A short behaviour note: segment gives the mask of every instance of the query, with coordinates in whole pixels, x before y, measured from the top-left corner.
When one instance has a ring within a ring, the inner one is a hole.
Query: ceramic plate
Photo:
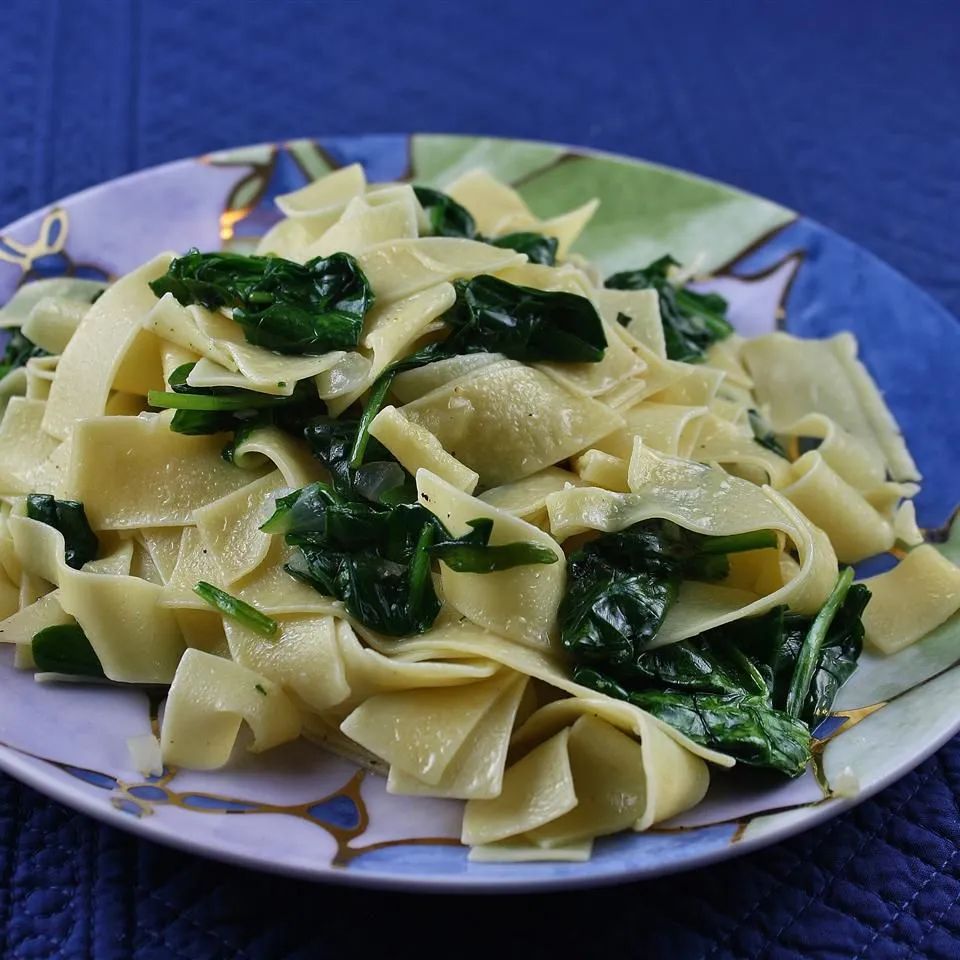
[[[372,180],[409,179],[439,187],[476,164],[517,187],[536,212],[546,217],[598,196],[602,207],[577,247],[607,272],[640,266],[667,251],[712,273],[709,285],[728,298],[735,326],[748,336],[783,328],[801,336],[823,337],[846,328],[859,337],[863,359],[883,389],[925,477],[917,514],[931,541],[960,561],[960,536],[949,542],[947,525],[960,466],[960,421],[943,412],[960,410],[959,325],[946,311],[889,267],[821,226],[772,203],[719,184],[637,161],[538,143],[457,137],[393,135],[306,140],[238,149],[158,167],[87,190],[13,223],[0,235],[0,303],[21,283],[62,273],[103,279],[119,276],[163,249],[246,249],[279,217],[271,200],[334,167],[359,160]],[[960,615],[892,659],[865,657],[820,730],[816,763],[795,782],[716,774],[706,801],[689,813],[645,834],[625,834],[599,841],[587,863],[472,864],[459,842],[460,803],[386,795],[384,780],[301,742],[214,772],[171,771],[147,780],[133,770],[125,740],[151,730],[151,705],[142,691],[75,685],[43,685],[13,667],[10,649],[0,650],[0,767],[50,796],[120,828],[205,855],[312,879],[410,889],[499,890],[586,885],[621,881],[686,869],[755,849],[834,816],[908,771],[960,729]]]

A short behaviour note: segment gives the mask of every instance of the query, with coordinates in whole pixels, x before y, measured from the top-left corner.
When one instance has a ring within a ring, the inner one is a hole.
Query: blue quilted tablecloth
[[[960,215],[960,8],[954,3],[812,2],[774,5],[749,2],[463,2],[153,2],[133,0],[7,0],[0,10],[0,57],[6,65],[0,120],[0,224],[78,189],[146,165],[237,144],[313,134],[424,130],[541,138],[624,152],[728,181],[802,211],[876,251],[960,315],[957,225]],[[468,954],[639,957],[960,957],[960,738],[894,786],[844,816],[775,848],[692,874],[608,890],[511,898],[457,899],[345,890],[282,880],[192,858],[104,828],[0,775],[0,957],[193,958]]]

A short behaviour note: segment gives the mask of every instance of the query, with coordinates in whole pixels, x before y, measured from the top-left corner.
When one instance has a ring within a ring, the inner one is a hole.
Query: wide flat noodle
[[[355,197],[347,205],[340,219],[304,250],[303,256],[307,259],[329,256],[334,253],[342,251],[355,255],[376,244],[395,240],[416,238],[418,234],[418,207],[411,194],[411,200],[398,199],[389,203],[372,205],[363,197]]]
[[[50,626],[65,625],[74,622],[72,617],[64,612],[60,602],[59,591],[55,590],[46,594],[27,606],[8,614],[0,623],[0,643],[12,643],[29,650],[34,634]]]
[[[336,619],[336,635],[351,695],[340,707],[351,710],[372,696],[386,692],[425,688],[456,686],[471,684],[490,677],[500,670],[498,663],[485,659],[483,653],[454,653],[452,657],[433,657],[433,651],[391,652],[390,656],[361,643],[350,623]]]
[[[332,208],[336,209],[354,197],[362,195],[366,188],[366,179],[362,164],[355,163],[341,168],[315,180],[298,190],[277,196],[275,201],[279,209],[289,218],[295,218],[315,216]]]
[[[761,483],[768,482],[775,488],[779,489],[790,482],[793,475],[789,461],[756,442],[752,435],[747,436],[733,424],[722,419],[713,412],[703,413],[690,457],[703,463],[721,465],[747,479],[757,479]]]
[[[367,699],[340,724],[341,731],[365,748],[423,783],[438,784],[457,754],[465,745],[477,726],[515,677],[510,671],[501,671],[492,677],[469,685],[383,693]]]
[[[960,569],[933,547],[927,544],[915,547],[893,569],[862,581],[872,593],[862,618],[868,643],[885,654],[893,654],[912,644],[955,614],[960,607]]]
[[[333,367],[346,356],[343,351],[332,351],[319,356],[282,354],[248,342],[239,324],[219,312],[208,310],[199,305],[182,308],[189,314],[197,331],[202,335],[199,341],[200,353],[225,367],[239,371],[248,382],[248,389],[265,389],[269,392],[273,387],[314,377]],[[217,348],[211,351],[207,346],[208,341]]]
[[[27,399],[48,400],[53,381],[56,375],[56,370],[59,363],[59,357],[55,356],[29,358],[25,366],[27,380],[26,395]]]
[[[172,677],[183,648],[182,638],[170,612],[161,606],[162,587],[134,577],[75,570],[64,563],[64,539],[59,530],[15,513],[9,519],[10,531],[19,556],[23,559],[25,570],[58,586],[58,601],[64,612],[76,619],[89,640],[108,678],[119,681],[138,683],[168,683]]]
[[[481,518],[494,520],[490,541],[492,545],[516,542],[529,542],[548,548],[557,558],[557,563],[529,565],[485,574],[459,573],[441,563],[441,584],[446,601],[476,623],[506,637],[539,647],[549,647],[551,634],[555,631],[557,611],[566,583],[564,554],[555,541],[541,530],[464,493],[427,471],[419,470],[416,478],[420,503],[437,516],[447,529],[457,537],[470,532],[469,521]]]
[[[89,301],[78,301],[55,297],[44,297],[34,305],[22,327],[23,335],[50,354],[57,355],[61,354],[75,333],[91,306]]]
[[[559,862],[587,862],[591,857],[593,845],[592,840],[584,841],[563,846],[547,848],[539,846],[520,837],[516,837],[490,844],[482,844],[471,847],[467,858],[469,862],[488,863]]]
[[[472,353],[452,357],[401,373],[396,376],[391,387],[392,394],[402,403],[409,403],[447,384],[487,367],[502,363],[507,359],[503,354],[489,353]]]
[[[558,467],[550,466],[527,477],[489,489],[480,494],[479,498],[497,509],[539,526],[546,516],[546,499],[548,495],[563,489],[568,485],[577,486],[582,482],[576,474]]]
[[[205,357],[195,359],[195,365],[187,377],[187,384],[192,387],[204,388],[217,387],[227,387],[237,389],[254,389],[258,392],[278,396],[291,396],[298,382],[293,380],[267,381],[252,383],[238,370],[234,370],[224,367]],[[169,373],[182,363],[191,362],[191,355],[187,352],[173,347],[184,355],[178,363],[172,364],[170,371],[165,361],[165,378],[169,380]]]
[[[0,328],[21,327],[26,323],[34,307],[44,299],[52,299],[90,304],[105,287],[103,282],[67,276],[32,281],[19,286],[13,295],[0,310]]]
[[[238,369],[236,363],[224,347],[220,346],[212,336],[199,329],[195,313],[180,304],[171,293],[166,293],[158,300],[153,300],[148,311],[141,318],[142,325],[163,340],[165,353],[173,345],[189,356],[205,357],[222,367],[234,372]],[[164,362],[166,378],[172,371],[165,368],[173,365]],[[181,358],[177,358],[173,363],[179,367]]]
[[[876,449],[883,457],[894,481],[920,480],[920,475],[908,451],[894,419],[867,370],[858,359],[856,340],[850,333],[842,333],[824,340],[803,340],[778,332],[747,341],[742,348],[742,356],[754,381],[757,400],[766,408],[774,429],[785,429],[813,412],[825,415],[869,447]]]
[[[466,620],[447,620],[443,623],[439,619],[431,631],[422,637],[395,641],[367,634],[367,640],[380,651],[391,656],[401,649],[406,656],[441,657],[484,657],[502,664],[517,672],[537,679],[570,695],[575,702],[588,704],[591,712],[624,731],[641,737],[647,725],[651,724],[695,756],[723,767],[734,766],[734,760],[726,755],[697,744],[673,728],[632,704],[603,695],[576,683],[570,678],[568,666],[555,652],[536,649],[496,635]]]
[[[409,420],[393,406],[387,406],[380,411],[370,424],[369,433],[386,447],[408,473],[415,475],[420,468],[430,471],[455,487],[469,494],[473,492],[479,481],[479,475],[445,451],[438,439],[425,428]]]
[[[258,529],[274,512],[274,498],[284,486],[284,479],[279,471],[274,471],[260,479],[196,510],[193,518],[200,536],[218,568],[224,584],[229,585],[255,570],[267,555],[271,542],[271,536]]]
[[[445,281],[406,298],[386,305],[375,304],[365,321],[365,331],[361,340],[362,347],[373,355],[365,365],[363,377],[347,392],[336,391],[330,375],[321,378],[320,394],[337,393],[336,399],[328,403],[332,415],[338,415],[360,397],[392,362],[409,354],[414,344],[439,317],[453,306],[456,298],[453,286]]]
[[[299,735],[301,727],[299,712],[276,683],[236,663],[190,648],[182,657],[167,698],[161,731],[161,749],[165,764],[193,769],[213,769],[223,766],[230,759],[242,722],[249,726],[253,739],[250,750],[258,753],[294,739]]]
[[[490,844],[523,834],[556,820],[576,807],[577,799],[568,750],[569,730],[564,729],[529,753],[505,772],[501,794],[493,799],[468,801],[464,811],[461,841],[469,845]]]
[[[592,298],[605,321],[611,325],[620,323],[620,318],[627,318],[628,322],[623,325],[634,338],[640,341],[659,357],[666,360],[666,350],[659,304],[659,296],[654,289],[634,290],[622,290],[603,288],[598,288],[592,293]]]
[[[105,291],[88,312],[61,356],[43,420],[43,430],[62,440],[79,420],[103,415],[111,388],[132,392],[163,388],[157,341],[141,327],[141,319],[146,316],[157,301],[147,283],[165,273],[174,256],[162,254],[119,280]],[[125,377],[121,378],[122,367],[128,366]]]
[[[594,442],[593,447],[614,456],[629,460],[636,438],[640,438],[647,447],[674,456],[689,457],[699,436],[701,422],[707,411],[705,407],[695,406],[681,406],[664,403],[652,403],[646,402],[621,412],[624,422],[623,427]]]
[[[170,430],[170,414],[133,417],[96,417],[82,421],[76,426],[70,465],[69,486],[83,503],[91,523],[97,529],[133,529],[143,527],[180,526],[191,522],[193,511],[249,483],[252,473],[226,463],[221,456],[225,435],[187,436]]]
[[[791,465],[791,482],[782,488],[781,493],[801,510],[810,521],[826,532],[841,562],[854,563],[887,550],[893,546],[895,539],[892,522],[885,519],[861,494],[834,471],[818,451],[809,451]]]
[[[517,216],[532,216],[528,207],[518,193],[508,185],[499,181],[482,168],[475,168],[466,172],[445,187],[443,191],[468,209],[474,218],[478,231],[484,235],[499,236],[507,231],[501,227]]]
[[[478,473],[483,486],[495,486],[525,477],[554,464],[583,449],[623,423],[619,416],[603,404],[562,388],[544,374],[515,361],[503,361],[451,382],[401,408],[404,415],[433,433],[450,454]]]
[[[156,528],[138,528],[136,535],[142,543],[149,554],[152,562],[164,583],[168,582],[174,570],[180,549],[182,533],[182,528],[174,527],[160,527]]]
[[[566,263],[555,266],[527,262],[505,268],[496,274],[500,278],[513,284],[546,291],[564,291],[592,299],[595,292],[594,286],[589,276],[578,267],[570,263]]]
[[[577,794],[588,803],[604,805],[612,819],[607,830],[589,830],[591,822],[596,826],[603,820],[596,813],[585,816],[578,806],[566,824],[555,822],[533,838],[550,845],[563,844],[604,832],[613,832],[629,825],[641,831],[696,805],[703,797],[709,785],[709,773],[704,761],[685,748],[647,714],[631,732],[639,741],[620,732],[621,739],[612,737],[611,732],[623,729],[610,722],[598,700],[574,697],[553,702],[539,709],[514,735],[513,750],[521,756],[535,745],[571,724],[571,759],[576,783],[585,785]],[[617,795],[629,803],[629,816],[622,823],[618,818],[628,811],[618,809]],[[574,750],[574,739],[579,750]]]
[[[629,461],[599,450],[591,449],[575,459],[572,464],[579,477],[579,486],[597,486],[608,490],[625,493],[629,491]]]
[[[356,258],[381,302],[386,303],[406,297],[442,282],[485,273],[494,273],[508,266],[525,262],[525,255],[477,241],[457,238],[430,237],[419,239],[392,241],[372,246]]]
[[[319,463],[311,454],[305,442],[273,426],[255,428],[234,448],[233,463],[239,469],[256,473],[272,466],[279,470],[286,484],[297,489],[323,478],[325,474]]]
[[[433,784],[426,783],[395,766],[391,766],[387,784],[388,793],[454,798],[467,800],[491,798],[500,795],[511,734],[527,681],[526,677],[515,675],[498,696],[473,730],[470,736],[447,766],[440,780]]]
[[[232,620],[224,620],[230,655],[238,663],[277,683],[289,694],[293,694],[306,708],[318,712],[328,710],[347,699],[350,689],[340,648],[337,642],[335,620],[332,615],[283,618],[280,622],[280,632],[275,638],[267,639]]]
[[[27,373],[25,367],[19,367],[12,370],[0,379],[0,418],[4,414],[11,399],[17,396],[21,397],[25,396],[27,388]]]
[[[57,439],[43,431],[42,424],[46,408],[46,402],[18,397],[11,397],[0,425],[0,490],[4,494],[16,494],[36,492],[55,492],[48,488],[45,466],[51,456],[61,444]]]
[[[616,334],[605,324],[607,346],[602,360],[597,363],[539,363],[534,366],[573,391],[591,397],[599,397],[612,391],[630,378],[643,372],[645,365]]]

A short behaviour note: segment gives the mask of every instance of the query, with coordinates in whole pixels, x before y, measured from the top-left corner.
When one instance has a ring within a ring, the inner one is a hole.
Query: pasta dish
[[[45,681],[148,685],[164,693],[159,734],[130,744],[142,769],[221,767],[236,750],[264,751],[304,736],[385,776],[389,793],[464,800],[462,839],[474,860],[586,859],[597,836],[653,827],[695,806],[726,767],[747,766],[794,778],[809,768],[818,729],[865,647],[892,656],[943,622],[960,606],[960,572],[920,534],[912,502],[921,476],[850,334],[805,341],[780,331],[747,340],[735,333],[723,298],[671,256],[608,277],[571,249],[596,209],[594,201],[550,219],[537,218],[517,192],[477,169],[438,190],[398,183],[374,184],[353,164],[276,199],[283,216],[251,252],[165,252],[108,285],[70,277],[25,283],[0,313],[7,337],[0,382],[0,641],[13,645],[15,664]],[[881,553],[897,557],[890,570],[858,581],[852,565]]]

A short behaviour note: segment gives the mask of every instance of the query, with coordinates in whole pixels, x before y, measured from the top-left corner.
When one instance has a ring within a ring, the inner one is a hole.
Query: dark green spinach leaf
[[[861,615],[870,597],[869,589],[862,585],[853,586],[854,570],[849,566],[841,572],[833,591],[806,631],[796,657],[796,664],[787,694],[784,708],[791,716],[805,719],[813,725],[825,716],[841,683],[852,673],[862,648],[863,630]]]
[[[248,342],[283,353],[298,354],[323,354],[331,351],[356,347],[359,341],[364,318],[374,302],[374,296],[366,277],[354,258],[346,253],[335,253],[325,258],[315,258],[302,265],[279,257],[245,255],[233,253],[202,253],[193,249],[184,256],[174,260],[165,275],[149,284],[158,298],[169,292],[183,305],[200,304],[210,309],[231,307],[233,319],[242,326]]]
[[[0,380],[13,370],[26,365],[27,361],[35,357],[48,356],[47,352],[35,344],[24,335],[19,327],[14,327],[9,330],[10,336],[6,343],[3,355],[0,359]]]
[[[699,362],[703,360],[710,345],[729,336],[734,331],[726,316],[727,302],[716,293],[699,293],[688,288],[675,287],[667,278],[669,268],[678,264],[669,254],[643,268],[614,274],[605,281],[605,287],[616,289],[656,289],[658,296],[668,359],[687,362]]]
[[[531,263],[549,266],[555,266],[558,246],[558,239],[533,232],[516,232],[493,239],[489,239],[485,242],[497,247],[515,250],[526,255]]]
[[[46,627],[33,636],[31,646],[32,655],[38,671],[96,678],[105,678],[102,666],[91,644],[79,624],[74,623]]]
[[[703,745],[731,755],[745,764],[776,770],[793,778],[802,774],[811,758],[811,739],[809,730],[801,721],[771,707],[762,695],[695,693],[650,690],[631,694],[629,700]]]
[[[429,547],[430,557],[442,561],[454,571],[462,573],[487,573],[505,570],[518,566],[555,563],[558,559],[555,553],[548,548],[531,542],[516,542],[499,545],[489,545],[494,521],[486,517],[468,521],[471,532],[460,537],[452,537],[434,516],[433,522],[438,528],[439,539]]]
[[[641,654],[631,669],[632,680],[620,683],[600,671],[578,667],[573,678],[592,689],[629,702],[651,713],[700,744],[728,754],[749,765],[774,769],[792,777],[802,773],[810,759],[811,736],[807,726],[771,706],[763,676],[752,662],[714,632],[699,639],[684,641]]]
[[[492,521],[473,520],[471,532],[460,538],[452,537],[435,516],[417,503],[374,503],[351,498],[333,486],[317,482],[277,501],[275,514],[261,527],[265,532],[284,535],[287,543],[300,549],[286,569],[324,594],[342,600],[350,614],[373,630],[392,636],[420,634],[431,627],[441,607],[431,579],[431,561],[438,558],[460,572],[485,573],[521,565],[557,562],[554,554],[531,542],[489,546]]]
[[[770,425],[756,409],[748,409],[748,415],[749,423],[756,442],[763,447],[783,458],[788,459],[787,452],[777,438],[776,434]]]
[[[692,533],[667,520],[656,519],[638,522],[620,532],[601,535],[569,558],[567,592],[561,604],[559,614],[562,642],[576,662],[603,666],[616,672],[634,663],[658,632],[670,607],[676,600],[682,579],[720,580],[730,571],[726,554],[776,545],[775,535],[767,530],[730,537],[707,537]]]
[[[65,543],[65,563],[75,569],[79,569],[87,562],[96,558],[99,547],[99,542],[86,517],[83,504],[76,501],[57,500],[50,494],[31,494],[27,496],[26,513],[28,518],[44,523],[56,529],[63,535]]]
[[[478,352],[499,352],[512,359],[527,362],[549,361],[590,363],[602,361],[607,343],[601,320],[594,306],[587,298],[563,291],[547,292],[513,284],[489,275],[481,275],[456,282],[457,301],[443,317],[444,322],[453,329],[451,335],[444,345],[451,355]]]
[[[472,239],[477,237],[476,223],[470,212],[447,194],[427,187],[414,186],[414,192],[429,219],[432,233],[438,236]]]
[[[447,194],[431,188],[415,186],[414,191],[430,222],[431,232],[438,236],[478,240],[502,248],[515,250],[526,255],[530,262],[550,266],[555,265],[558,240],[535,232],[516,232],[495,238],[482,237],[477,230],[475,220],[468,210]]]
[[[791,776],[800,775],[810,757],[811,732],[829,712],[840,686],[853,673],[862,648],[863,633],[862,614],[870,595],[863,584],[849,585],[850,575],[845,573],[817,618],[788,613],[780,606],[764,615],[727,624],[692,639],[641,653],[634,662],[597,669],[581,665],[574,669],[574,678],[586,686],[644,708],[704,745],[727,753],[748,764],[771,768]]]

